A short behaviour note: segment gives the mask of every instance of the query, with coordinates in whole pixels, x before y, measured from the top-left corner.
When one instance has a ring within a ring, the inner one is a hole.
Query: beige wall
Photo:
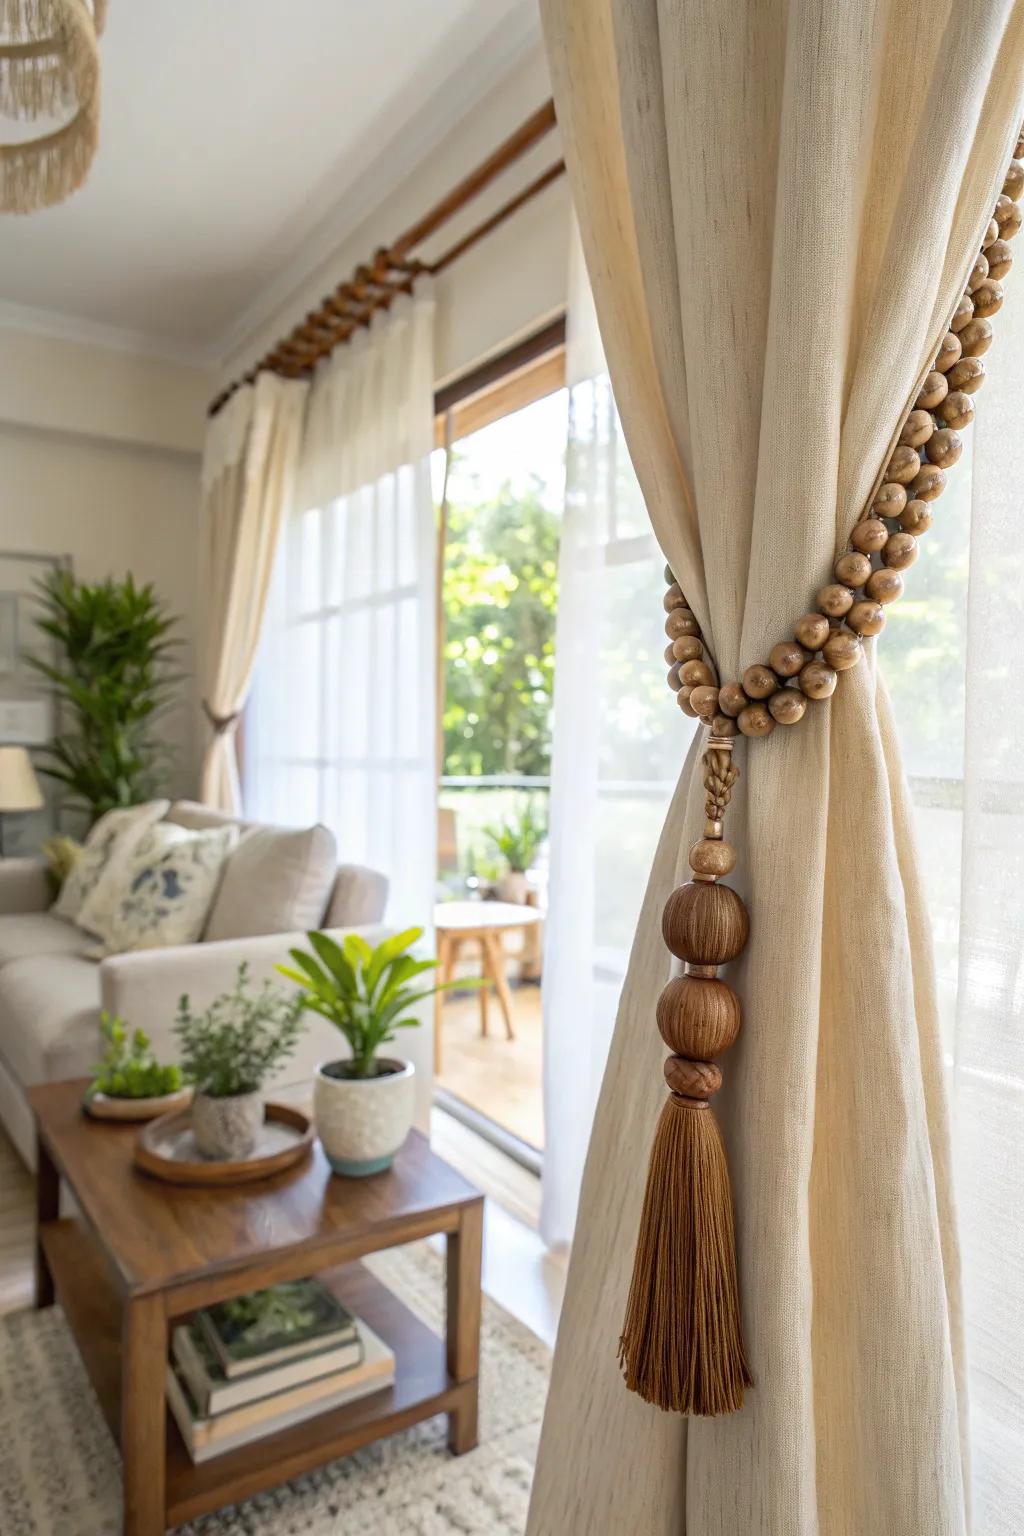
[[[436,382],[447,381],[563,310],[567,299],[568,237],[571,205],[566,180],[563,176],[437,278]],[[278,303],[250,325],[226,359],[220,377],[225,382],[244,371],[377,247],[396,239],[552,95],[543,52],[537,50],[445,138],[424,164],[408,177],[308,277],[285,288]],[[437,256],[561,156],[557,129],[415,253],[425,261]]]
[[[44,336],[0,330],[0,550],[70,556],[76,575],[90,580],[131,571],[139,580],[151,581],[170,608],[181,617],[182,662],[190,674],[162,730],[175,749],[174,793],[195,791],[200,734],[196,688],[192,677],[197,630],[196,572],[200,452],[210,380],[204,371]]]

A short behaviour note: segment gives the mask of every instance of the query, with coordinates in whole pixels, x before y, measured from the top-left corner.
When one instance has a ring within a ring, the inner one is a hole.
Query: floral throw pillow
[[[218,888],[226,860],[238,842],[239,829],[233,824],[195,832],[169,823],[159,823],[140,838],[127,859],[120,859],[80,913],[78,921],[97,941],[88,951],[91,957],[195,943],[200,939]]]
[[[94,890],[114,857],[121,852],[127,853],[134,842],[165,816],[170,807],[169,800],[161,799],[140,805],[106,812],[90,829],[80,854],[71,868],[51,909],[52,914],[77,923],[83,906]]]

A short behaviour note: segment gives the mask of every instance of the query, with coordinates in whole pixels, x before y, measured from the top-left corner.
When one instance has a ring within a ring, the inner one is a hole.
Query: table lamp
[[[27,749],[19,746],[0,746],[0,857],[5,856],[4,843],[4,818],[7,813],[25,812],[39,809],[45,804]]]

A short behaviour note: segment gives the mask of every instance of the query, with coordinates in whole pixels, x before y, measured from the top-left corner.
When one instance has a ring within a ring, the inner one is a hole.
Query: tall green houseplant
[[[109,809],[131,805],[153,797],[161,788],[171,755],[153,729],[182,675],[171,660],[178,641],[172,633],[177,621],[158,599],[151,584],[137,585],[132,576],[93,583],[79,581],[69,572],[59,570],[37,584],[43,611],[36,624],[56,643],[58,655],[54,662],[32,653],[24,659],[48,680],[58,700],[62,729],[41,755],[40,770],[67,787],[70,802],[86,810],[92,822]]]

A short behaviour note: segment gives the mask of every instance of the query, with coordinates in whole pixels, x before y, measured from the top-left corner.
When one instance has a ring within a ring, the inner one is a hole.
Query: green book
[[[364,1354],[362,1338],[357,1334],[341,1343],[231,1378],[227,1377],[204,1331],[198,1322],[176,1327],[172,1335],[174,1365],[187,1386],[201,1416],[210,1417],[283,1392],[324,1376],[338,1376],[363,1363]]]
[[[357,1339],[355,1318],[323,1283],[311,1277],[247,1293],[198,1312],[197,1321],[224,1375],[229,1379],[330,1349]]]

